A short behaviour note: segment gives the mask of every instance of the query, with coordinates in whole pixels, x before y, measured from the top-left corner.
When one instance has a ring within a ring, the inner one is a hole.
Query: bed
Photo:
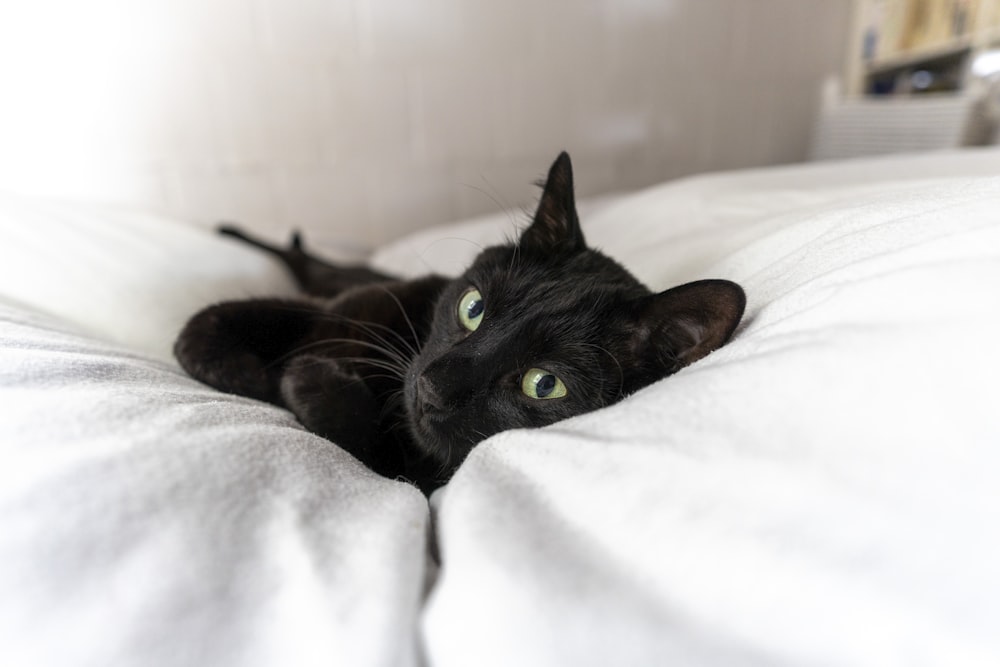
[[[609,408],[540,429],[500,433],[477,447],[448,485],[426,500],[412,485],[375,476],[333,444],[306,432],[282,409],[212,390],[186,377],[169,355],[172,339],[191,312],[220,299],[293,293],[288,277],[270,259],[196,227],[142,212],[0,194],[0,663],[9,665],[993,665],[1000,662],[1000,153],[994,148],[830,162],[699,176],[592,202],[581,210],[586,237],[657,289],[708,276],[736,280],[748,293],[747,316],[729,346]],[[422,231],[378,249],[373,266],[407,274],[459,271],[481,245],[509,237],[516,221],[505,213]]]

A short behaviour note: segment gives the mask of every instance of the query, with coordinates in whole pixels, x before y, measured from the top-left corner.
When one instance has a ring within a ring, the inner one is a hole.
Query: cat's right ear
[[[226,302],[208,307],[193,316],[184,327],[175,343],[174,352],[181,366],[194,378],[220,390],[281,405],[280,383],[286,362],[302,350],[306,338],[323,315],[322,311],[306,302],[276,299]]]
[[[745,293],[739,285],[730,281],[712,279],[688,283],[644,298],[638,302],[633,324],[633,351],[644,367],[655,374],[650,380],[666,376],[702,358],[728,341],[742,318],[746,303]]]
[[[541,198],[532,223],[520,236],[519,245],[522,249],[547,254],[558,252],[573,252],[585,249],[585,242],[576,211],[572,167],[569,155],[564,151],[558,157],[549,170]]]

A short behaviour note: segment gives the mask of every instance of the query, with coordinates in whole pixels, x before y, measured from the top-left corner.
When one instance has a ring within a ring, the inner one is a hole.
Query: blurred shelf
[[[866,69],[869,74],[881,73],[948,57],[958,55],[965,51],[973,49],[974,44],[972,35],[965,35],[937,44],[919,47],[914,49],[897,53],[867,63]]]
[[[849,96],[886,95],[914,95],[928,92],[961,91],[968,85],[972,61],[984,51],[1000,47],[1000,0],[854,0],[854,16],[850,48],[845,70],[845,88]],[[900,48],[904,44],[916,45],[908,48]]]

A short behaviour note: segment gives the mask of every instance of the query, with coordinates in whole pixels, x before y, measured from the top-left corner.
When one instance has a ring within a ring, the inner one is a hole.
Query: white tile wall
[[[822,78],[838,72],[846,39],[849,0],[511,0],[117,0],[0,2],[0,188],[126,202],[174,213],[207,224],[219,218],[236,219],[275,235],[295,226],[350,247],[371,246],[421,226],[502,208],[516,213],[537,194],[531,185],[561,148],[572,151],[582,195],[629,189],[692,173],[805,159]]]

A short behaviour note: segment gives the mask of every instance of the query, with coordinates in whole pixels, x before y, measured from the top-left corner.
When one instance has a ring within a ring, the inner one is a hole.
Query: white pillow
[[[258,251],[223,238],[210,231],[146,213],[85,204],[43,200],[0,194],[0,295],[72,322],[107,340],[116,341],[165,361],[172,359],[172,342],[189,316],[206,305],[219,300],[295,293],[290,278],[278,264]]]

